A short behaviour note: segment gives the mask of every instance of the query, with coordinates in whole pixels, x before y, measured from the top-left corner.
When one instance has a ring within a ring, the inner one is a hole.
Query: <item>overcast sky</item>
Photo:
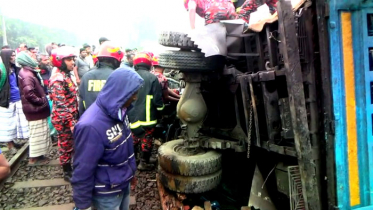
[[[28,0],[15,0],[11,1],[1,1],[0,7],[2,12],[5,16],[52,27],[57,27],[76,32],[89,43],[93,44],[97,44],[99,37],[104,36],[112,40],[120,43],[124,47],[129,46],[134,47],[130,44],[140,40],[141,46],[137,47],[152,48],[157,48],[157,41],[158,37],[151,38],[151,40],[141,40],[141,33],[149,33],[149,26],[144,26],[140,27],[139,24],[144,23],[156,26],[157,34],[163,30],[170,30],[188,32],[189,28],[188,14],[183,5],[183,0],[36,0],[32,1]],[[203,25],[202,17],[197,19],[197,27]]]

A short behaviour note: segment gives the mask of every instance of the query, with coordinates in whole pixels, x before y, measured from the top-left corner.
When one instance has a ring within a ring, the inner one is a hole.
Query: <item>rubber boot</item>
[[[138,170],[143,171],[149,171],[154,170],[155,166],[152,164],[150,164],[150,159],[151,153],[149,152],[141,152],[141,156],[140,163],[138,166]]]
[[[66,182],[71,182],[72,174],[72,169],[71,164],[65,164],[61,166],[63,167],[63,172],[64,173],[63,177]]]

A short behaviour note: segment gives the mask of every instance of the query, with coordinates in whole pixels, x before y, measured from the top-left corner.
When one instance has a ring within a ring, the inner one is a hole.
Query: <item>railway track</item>
[[[26,144],[24,144],[20,150],[18,150],[17,154],[16,154],[12,157],[8,159],[9,158],[7,158],[10,165],[11,171],[11,173],[8,178],[12,177],[18,169],[19,169],[21,160],[25,159],[25,156],[27,152],[29,146],[27,142]],[[0,181],[0,193],[2,189],[3,189],[4,185],[8,179],[5,179]]]
[[[33,166],[28,166],[28,143],[25,143],[14,156],[9,156],[6,148],[2,149],[11,166],[11,173],[7,179],[0,181],[0,209],[9,210],[13,209],[30,210],[72,210],[74,206],[72,195],[72,189],[70,183],[63,181],[63,172],[58,160],[58,147],[53,147],[47,157],[52,160],[48,164]],[[152,209],[156,210],[161,209],[155,181],[155,171],[151,172],[137,172],[136,175],[138,178],[138,185],[135,191],[131,192],[130,203],[132,209],[148,210]]]
[[[44,165],[28,166],[28,144],[26,143],[22,148],[18,150],[17,154],[10,158],[9,163],[10,163],[12,172],[8,178],[0,182],[0,209],[8,210],[12,209],[33,210],[71,210],[74,206],[72,196],[72,189],[69,183],[63,180],[63,173],[58,161],[57,147],[53,147],[47,157],[51,159],[49,163]]]

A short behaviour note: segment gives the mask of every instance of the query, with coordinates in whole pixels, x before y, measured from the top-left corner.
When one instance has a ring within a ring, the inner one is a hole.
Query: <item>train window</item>
[[[373,14],[367,14],[367,22],[368,26],[367,24],[368,32],[368,36],[373,36]]]

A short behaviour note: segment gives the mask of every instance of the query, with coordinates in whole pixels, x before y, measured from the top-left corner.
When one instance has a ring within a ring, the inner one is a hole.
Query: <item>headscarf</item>
[[[17,62],[22,66],[27,66],[31,67],[35,69],[38,65],[38,64],[27,52],[23,51],[22,52],[18,54],[17,58]]]
[[[37,69],[38,65],[38,64],[26,51],[22,51],[22,52],[18,54],[17,59],[16,59],[18,63],[22,66],[24,66],[31,67],[34,72],[35,72],[37,76],[40,81],[41,85],[44,86],[43,82],[42,82],[43,80],[40,74],[40,69]]]

